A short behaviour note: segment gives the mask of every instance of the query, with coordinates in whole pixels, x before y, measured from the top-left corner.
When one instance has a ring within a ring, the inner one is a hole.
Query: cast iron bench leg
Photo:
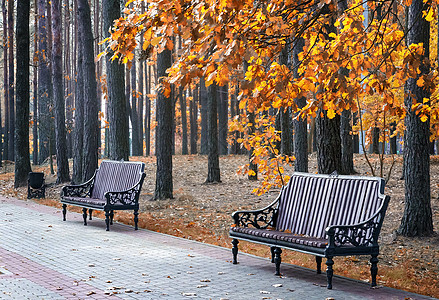
[[[114,214],[114,210],[111,210],[110,213],[110,225],[113,225]]]
[[[109,231],[110,219],[110,211],[106,210],[105,211],[105,219],[106,227],[106,231]]]
[[[371,266],[370,270],[371,270],[372,281],[371,282],[371,286],[374,287],[377,285],[376,280],[378,269],[377,265],[378,261],[377,254],[373,254],[370,260]]]
[[[83,208],[83,214],[84,224],[86,227],[87,223],[87,208]]]
[[[66,216],[67,208],[66,210],[67,205],[65,204],[62,205],[63,220],[64,221],[66,221]]]
[[[332,258],[333,257],[327,257],[326,263],[327,267],[326,273],[327,275],[327,289],[332,289],[332,285],[333,269],[332,265],[333,267],[334,262]]]
[[[274,260],[276,266],[276,270],[275,274],[276,276],[280,276],[281,274],[280,272],[281,256],[282,251],[281,248],[277,247],[275,247],[274,252],[275,255]]]
[[[271,255],[271,263],[274,263],[275,261],[275,248],[277,247],[272,246],[270,247]]]
[[[317,274],[321,274],[321,269],[322,257],[318,256],[314,257],[316,258],[316,262],[317,268],[316,267],[317,273]]]
[[[91,209],[89,209],[89,220],[92,220],[92,216],[93,210]]]
[[[135,230],[138,230],[138,216],[139,214],[137,209],[135,209],[134,212],[134,218]]]
[[[233,239],[232,242],[233,247],[232,248],[233,260],[233,264],[237,264],[238,263],[237,261],[238,247],[239,241],[237,239]]]

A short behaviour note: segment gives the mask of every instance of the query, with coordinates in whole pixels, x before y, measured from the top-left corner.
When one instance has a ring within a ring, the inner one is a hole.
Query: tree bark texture
[[[212,83],[207,89],[207,121],[208,143],[208,175],[205,183],[212,183],[221,182],[220,177],[219,155],[218,146],[218,120],[217,105],[218,87],[216,83]]]
[[[228,126],[228,85],[223,85],[225,86],[218,87],[219,94],[218,101],[218,123],[219,145],[219,155],[228,155],[228,140],[227,142]]]
[[[42,0],[38,0],[38,11],[39,15],[38,26],[38,104],[39,136],[40,140],[39,145],[39,160],[41,164],[48,157],[50,152],[49,148],[52,126],[51,102],[50,95],[51,77],[49,67],[47,38],[48,34],[47,28],[46,7],[46,1]]]
[[[30,162],[29,143],[29,129],[30,99],[30,86],[29,82],[30,76],[30,33],[29,29],[30,15],[30,0],[23,0],[17,2],[17,18],[16,39],[17,75],[16,86],[17,90],[16,107],[16,119],[17,123],[15,135],[15,187],[23,186],[27,185],[28,174],[31,170]]]
[[[131,110],[130,112],[132,129],[131,134],[132,132],[132,152],[134,156],[141,156],[141,148],[139,136],[139,128],[138,115],[137,100],[138,102],[137,93],[137,78],[136,57],[134,57],[131,68],[130,72],[131,88],[130,94],[131,104]]]
[[[149,156],[151,153],[151,102],[150,97],[146,96],[145,101],[145,126],[144,124],[145,130],[145,155]],[[151,78],[151,67],[146,65],[145,69],[146,81],[146,95],[147,95],[150,94]]]
[[[181,116],[182,136],[182,155],[186,155],[189,153],[188,146],[188,132],[187,127],[188,129],[187,122],[187,110],[185,90],[180,85],[179,90],[179,100]]]
[[[39,1],[35,0],[34,6],[35,11],[34,18],[34,28],[35,32],[34,45],[34,54],[33,77],[33,122],[32,126],[33,142],[33,146],[32,153],[33,151],[32,161],[34,165],[39,165],[38,152],[38,146],[39,142],[38,135],[38,66],[37,68],[38,60],[38,41],[37,37],[38,27],[38,2]]]
[[[98,135],[99,131],[98,116],[97,81],[96,80],[93,44],[93,38],[90,7],[88,1],[89,0],[78,0],[78,12],[79,16],[78,20],[79,30],[83,36],[83,43],[79,45],[82,47],[83,61],[84,89],[84,140],[83,147],[84,151],[83,160],[83,182],[91,178],[98,167]]]
[[[294,146],[295,162],[294,166],[296,172],[308,172],[308,151],[307,128],[307,118],[300,117],[296,116],[293,121],[294,127]],[[298,38],[294,45],[292,58],[293,62],[293,69],[295,78],[298,78],[300,75],[298,71],[301,62],[298,57],[299,53],[303,51],[303,49],[305,42],[303,38]],[[306,97],[296,98],[295,101],[296,105],[300,108],[303,108],[306,104]]]
[[[330,174],[336,170],[338,174],[342,174],[343,171],[341,163],[341,149],[340,126],[340,115],[337,114],[333,119],[329,119],[326,114],[326,112],[320,109],[316,118],[316,135],[317,151],[318,173],[321,174]]]
[[[0,137],[4,135],[4,142],[3,144],[0,138],[0,163],[2,162],[3,158],[7,159],[7,150],[8,144],[7,131],[8,125],[6,103],[8,100],[8,54],[7,56],[8,50],[8,43],[6,38],[3,38],[3,79],[3,91],[5,107],[5,125],[3,131],[3,126],[0,125]],[[7,38],[7,19],[6,0],[3,0],[2,3],[3,28],[3,36]],[[2,123],[0,118],[0,124]],[[1,119],[1,113],[0,114]],[[1,107],[0,110],[1,111]]]
[[[9,130],[8,159],[13,161],[15,156],[14,151],[15,151],[14,146],[15,120],[15,107],[14,82],[15,84],[14,75],[14,20],[13,16],[14,10],[14,1],[8,1],[8,33],[9,49],[8,53],[9,57],[9,70],[8,74],[9,78],[8,80],[9,86],[8,97],[9,107]]]
[[[200,82],[199,97],[200,101],[201,119],[201,138],[200,143],[201,141],[200,150],[200,154],[204,155],[208,154],[208,110],[207,91],[204,78],[200,78]]]
[[[126,100],[124,92],[125,83],[124,78],[124,66],[115,61],[111,61],[112,52],[107,54],[106,67],[107,79],[108,101],[109,142],[109,158],[115,160],[124,160],[128,161],[129,155],[129,124],[128,115],[126,107]],[[105,31],[112,26],[114,20],[118,19],[120,16],[120,9],[121,2],[118,0],[103,0],[102,8]]]
[[[65,121],[65,107],[63,73],[63,67],[62,44],[61,36],[62,28],[61,5],[60,0],[51,0],[52,12],[52,34],[53,38],[52,57],[52,77],[55,112],[54,114],[55,118],[55,129],[57,172],[57,183],[67,182],[70,180],[68,160]]]
[[[173,198],[172,156],[172,118],[173,102],[170,96],[166,97],[164,91],[160,90],[157,96],[156,107],[156,119],[157,123],[156,132],[156,158],[157,162],[156,177],[156,183],[154,199],[166,199]],[[165,50],[157,55],[157,65],[158,77],[162,80],[161,78],[167,76],[166,71],[171,65],[172,59],[170,50]]]
[[[192,99],[190,103],[190,148],[191,154],[197,154],[198,152],[197,148],[198,134],[198,101],[199,93],[198,84],[194,91],[192,91]]]
[[[408,109],[405,120],[406,128],[404,154],[405,204],[405,208],[399,229],[399,233],[405,236],[427,236],[433,233],[432,213],[431,209],[430,172],[429,142],[430,132],[430,121],[422,122],[419,117],[415,112],[411,110],[412,104],[422,102],[424,98],[430,98],[430,92],[421,87],[416,84],[417,78],[409,78],[406,83],[405,104]],[[429,58],[429,53],[430,25],[422,16],[422,11],[428,8],[429,3],[424,5],[423,0],[413,0],[409,7],[408,18],[408,28],[412,28],[408,33],[408,45],[414,44],[423,43],[425,60]],[[420,73],[418,77],[429,72],[430,66],[427,61],[422,61],[420,67]]]
[[[352,133],[352,127],[351,122],[352,118],[352,114],[350,110],[343,110],[341,117],[340,125],[341,143],[341,152],[342,150],[341,156],[343,171],[342,169],[342,174],[346,174],[348,175],[354,173],[353,156],[353,141],[351,131]]]
[[[77,56],[77,62],[75,86],[75,102],[74,137],[73,166],[73,170],[72,183],[77,184],[82,183],[83,177],[83,151],[84,129],[84,85],[83,66],[83,62],[82,47],[78,47]],[[82,33],[78,31],[77,34],[78,44],[83,42]]]

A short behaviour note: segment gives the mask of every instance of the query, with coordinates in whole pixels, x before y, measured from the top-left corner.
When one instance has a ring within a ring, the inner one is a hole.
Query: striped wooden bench
[[[383,194],[385,183],[383,179],[374,177],[368,177],[333,175],[321,175],[301,173],[294,173],[289,182],[282,190],[275,201],[263,209],[250,211],[237,211],[232,214],[234,221],[229,233],[232,240],[233,263],[237,264],[238,240],[244,240],[271,246],[272,260],[276,267],[276,275],[280,275],[281,253],[283,248],[316,255],[317,273],[321,273],[321,267],[322,257],[326,258],[327,289],[332,289],[333,265],[335,256],[361,255],[371,255],[371,285],[376,287],[376,280],[379,249],[378,238],[390,197]]]
[[[145,164],[140,162],[106,161],[101,162],[101,164],[91,179],[80,185],[72,185],[64,186],[61,193],[61,201],[63,209],[63,220],[66,220],[67,205],[79,206],[83,208],[83,213],[84,225],[87,225],[87,215],[91,221],[93,210],[98,210],[105,211],[106,230],[109,231],[109,225],[112,224],[115,210],[134,210],[134,218],[135,230],[138,230],[138,222],[139,198],[140,192],[145,176],[144,170]]]

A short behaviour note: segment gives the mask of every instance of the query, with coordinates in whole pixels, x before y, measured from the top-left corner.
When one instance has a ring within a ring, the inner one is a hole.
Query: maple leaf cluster
[[[407,111],[416,111],[422,120],[431,122],[432,138],[436,138],[439,127],[439,106],[436,89],[438,81],[437,67],[431,63],[422,44],[407,45],[403,18],[398,18],[405,11],[402,4],[394,5],[393,1],[346,1],[346,7],[341,9],[337,1],[327,0],[312,0],[304,1],[282,0],[263,1],[253,0],[179,0],[139,1],[126,1],[125,15],[116,21],[107,40],[108,46],[114,53],[113,58],[128,64],[133,58],[133,51],[138,46],[142,48],[144,58],[152,58],[153,54],[168,49],[174,49],[176,36],[181,39],[181,46],[165,81],[160,87],[168,95],[171,90],[171,85],[189,87],[198,78],[204,77],[206,86],[230,84],[240,88],[239,99],[242,112],[241,118],[233,120],[229,130],[246,132],[246,138],[238,140],[248,149],[253,149],[253,159],[266,176],[265,187],[269,188],[274,181],[276,186],[284,183],[281,164],[291,162],[295,157],[280,155],[276,145],[281,133],[274,128],[275,118],[267,112],[273,109],[277,111],[288,108],[296,118],[316,117],[320,109],[326,110],[326,115],[331,119],[346,110],[359,113],[363,129],[369,131],[374,127],[381,128],[381,141],[389,139],[404,128],[403,120]],[[426,90],[433,95],[432,99],[413,99],[412,107],[404,107],[404,86],[408,78],[415,78],[418,86]],[[424,8],[423,18],[429,22],[435,20],[437,14],[436,6],[428,2]],[[293,65],[291,55],[301,38],[306,42],[298,57],[299,63]],[[295,99],[306,97],[306,106],[298,107]],[[255,123],[249,124],[247,113],[254,113],[256,117]],[[281,62],[282,51],[287,51],[288,62]],[[420,68],[428,68],[432,71],[421,76]],[[144,13],[140,8],[143,1],[147,7]],[[139,45],[138,39],[143,34],[143,44]],[[360,131],[359,126],[354,126],[354,130]]]

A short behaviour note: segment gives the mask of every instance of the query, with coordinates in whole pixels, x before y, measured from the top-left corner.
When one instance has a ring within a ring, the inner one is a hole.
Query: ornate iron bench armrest
[[[94,184],[95,179],[96,175],[96,171],[95,173],[91,179],[84,183],[79,185],[71,185],[65,186],[62,188],[61,197],[65,196],[68,197],[82,197],[82,198],[86,197],[90,197],[91,189]]]
[[[277,214],[278,210],[277,207],[277,203],[280,199],[278,198],[266,207],[262,209],[258,210],[240,211],[236,211],[232,213],[232,217],[234,220],[234,226],[243,227],[249,227],[249,225],[253,226],[253,227],[261,229],[265,229],[270,226],[274,226],[276,222]]]
[[[329,226],[325,229],[329,239],[328,248],[333,248],[348,245],[357,247],[378,246],[378,238],[388,203],[390,198],[386,196],[381,207],[377,213],[367,220],[358,224],[346,225],[337,225]]]
[[[141,178],[134,186],[129,189],[122,191],[110,191],[105,193],[105,197],[107,201],[107,205],[134,205],[138,203],[138,201],[140,194],[140,190],[142,186],[145,177],[145,173],[143,173]]]

